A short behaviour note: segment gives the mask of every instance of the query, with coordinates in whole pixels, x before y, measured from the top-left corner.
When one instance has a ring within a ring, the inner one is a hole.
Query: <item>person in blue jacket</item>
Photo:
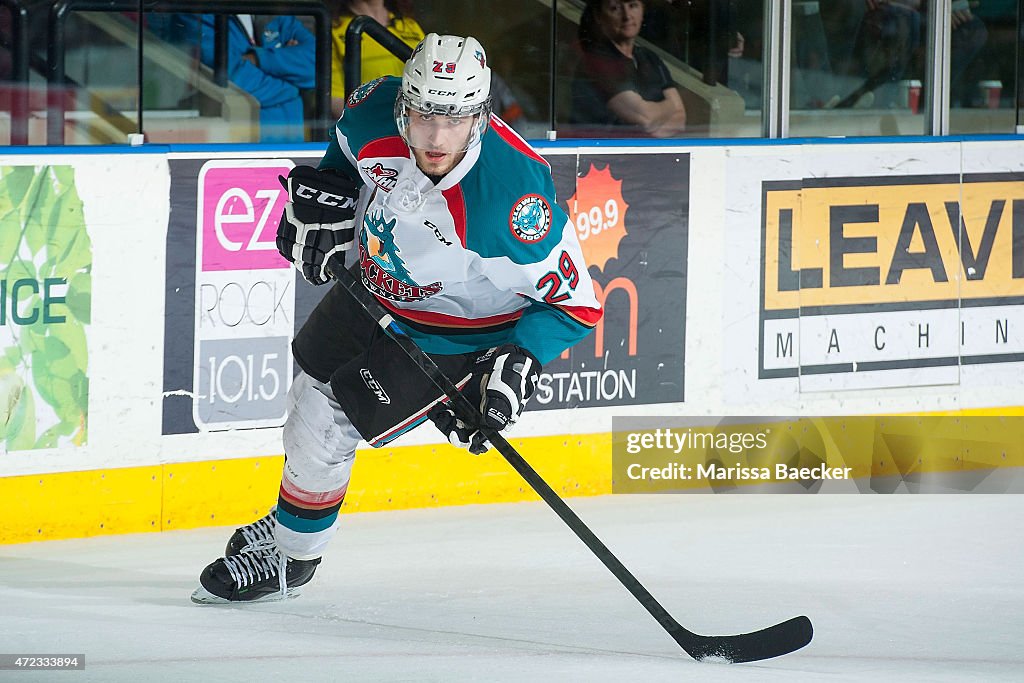
[[[254,97],[259,104],[260,142],[301,142],[305,141],[302,91],[315,88],[315,38],[296,17],[288,15],[270,16],[238,14],[229,16],[227,54],[228,77],[231,82]],[[214,14],[175,14],[160,22],[158,14],[151,17],[149,28],[171,43],[198,46],[200,62],[212,68],[214,63]]]

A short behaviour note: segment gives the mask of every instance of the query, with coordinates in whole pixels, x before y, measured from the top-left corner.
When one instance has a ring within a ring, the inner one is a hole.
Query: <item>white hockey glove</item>
[[[350,178],[331,170],[318,170],[308,166],[295,166],[286,178],[279,178],[289,194],[277,233],[277,247],[282,256],[294,264],[308,282],[319,286],[330,281],[330,275],[324,270],[328,259],[335,253],[350,249],[355,243],[354,217],[359,188]]]
[[[475,454],[483,454],[491,446],[480,431],[481,426],[503,432],[515,423],[523,411],[527,402],[534,392],[542,365],[527,350],[515,345],[507,344],[491,349],[478,359],[470,380],[462,392],[478,408],[483,420],[482,425],[468,424],[456,416],[454,410],[447,404],[437,404],[428,416],[453,445],[464,448]]]

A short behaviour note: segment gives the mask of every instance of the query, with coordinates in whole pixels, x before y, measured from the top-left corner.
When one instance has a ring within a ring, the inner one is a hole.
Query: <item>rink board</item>
[[[1001,416],[1024,404],[1019,378],[1024,360],[1024,223],[1024,140],[946,140],[937,141],[616,147],[556,144],[539,147],[551,164],[560,202],[575,223],[607,314],[598,332],[546,368],[539,390],[513,441],[561,494],[588,495],[610,492],[612,416],[829,415],[931,414],[960,410]],[[282,202],[275,177],[297,163],[315,163],[319,148],[183,149],[146,145],[141,149],[38,150],[0,155],[5,212],[0,227],[3,314],[0,318],[0,417],[6,417],[0,460],[0,492],[15,506],[0,543],[245,522],[274,502],[280,469],[284,397],[293,371],[287,343],[322,292],[303,283],[271,247]],[[473,459],[423,427],[380,451],[360,450],[347,507],[368,510],[528,499],[533,496],[506,464],[493,454]],[[921,464],[923,473],[958,467],[938,460]],[[1012,454],[1004,467],[1024,465]]]

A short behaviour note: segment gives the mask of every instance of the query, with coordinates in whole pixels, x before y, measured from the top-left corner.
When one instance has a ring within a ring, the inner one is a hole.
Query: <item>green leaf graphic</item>
[[[53,275],[67,279],[79,271],[83,270],[91,264],[91,244],[84,230],[79,229],[67,237],[67,241],[62,250],[57,255]]]
[[[5,437],[9,450],[58,447],[64,443],[79,445],[86,443],[89,381],[86,325],[91,322],[91,281],[92,247],[85,223],[83,204],[75,186],[75,172],[72,166],[0,167],[0,269],[0,278],[6,281],[9,293],[17,281],[30,281],[19,288],[18,317],[10,315],[0,333],[0,372],[12,372],[31,379],[10,417]],[[46,410],[37,410],[39,399],[50,407]],[[53,281],[64,279],[66,287]]]
[[[84,418],[88,413],[88,401],[89,379],[87,375],[80,371],[71,377],[69,382],[71,390],[77,409],[77,414],[81,416],[84,425]]]
[[[11,346],[3,350],[3,362],[7,363],[12,367],[18,367],[22,362],[22,354],[20,348],[17,346]]]
[[[17,215],[12,209],[5,212],[0,206],[0,273],[4,272],[14,257],[21,240],[21,227],[20,223],[17,219]]]
[[[3,176],[3,185],[6,190],[6,195],[9,201],[11,207],[18,207],[22,204],[24,197],[28,191],[31,184],[36,175],[35,168],[27,166],[21,166],[17,167],[6,167]]]
[[[43,171],[37,174],[33,179],[24,197],[19,208],[21,220],[24,225],[24,239],[33,255],[37,254],[46,242],[47,228],[41,221],[37,208],[37,199],[41,193],[45,195],[45,190],[48,186],[48,174],[45,170],[49,167],[44,167]]]
[[[34,447],[36,430],[35,401],[32,393],[27,386],[22,394],[8,425],[7,444],[8,451],[26,450]]]
[[[88,363],[87,343],[84,328],[79,324],[56,324],[49,326],[48,342],[55,341],[68,350],[71,355],[71,361],[75,370],[82,370],[87,369]]]
[[[50,226],[49,243],[53,245],[58,245],[64,243],[64,235],[78,230],[85,225],[83,207],[75,188],[72,186],[63,188],[49,212],[48,221]]]
[[[21,259],[17,259],[10,263],[6,272],[6,279],[11,287],[16,280],[22,279],[37,280],[37,275],[35,266],[32,262]],[[11,295],[10,289],[7,295]]]
[[[36,441],[33,447],[37,449],[44,448],[53,448],[57,446],[59,437],[63,435],[62,433],[64,425],[65,424],[61,423],[45,431]]]
[[[86,272],[76,274],[70,279],[66,300],[68,311],[80,322],[88,325],[91,321],[91,274]]]

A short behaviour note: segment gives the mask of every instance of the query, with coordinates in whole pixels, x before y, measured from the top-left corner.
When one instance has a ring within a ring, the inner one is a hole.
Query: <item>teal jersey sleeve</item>
[[[397,77],[382,77],[363,84],[353,91],[347,100],[341,116],[329,134],[330,142],[318,168],[336,168],[359,182],[359,176],[351,160],[359,157],[360,150],[369,142],[398,134],[394,118],[394,105],[401,83]]]
[[[530,351],[543,365],[580,341],[595,327],[602,313],[578,240],[575,225],[556,202],[553,182],[547,162],[497,119],[485,137],[480,161],[463,182],[466,189],[466,247],[479,255],[484,264],[484,274],[496,287],[519,294],[530,302],[511,334],[510,341]]]
[[[593,327],[580,323],[565,312],[559,309],[541,302],[532,301],[530,305],[512,331],[510,342],[527,350],[543,365],[555,359],[565,350],[575,345],[592,332]]]
[[[318,165],[318,170],[331,169],[339,171],[358,183],[361,180],[355,168],[342,151],[338,141],[336,126],[329,131],[329,143],[325,153]]]

